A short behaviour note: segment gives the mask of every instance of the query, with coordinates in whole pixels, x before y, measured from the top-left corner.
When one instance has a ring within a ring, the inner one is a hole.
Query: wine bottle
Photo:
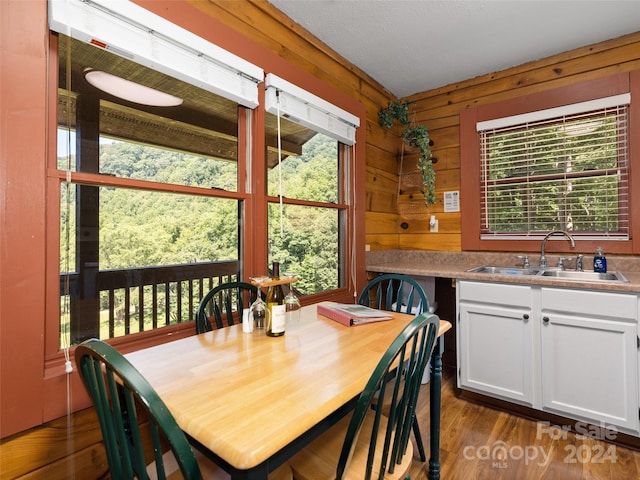
[[[281,283],[280,284],[272,285],[268,288],[266,300],[267,305],[266,334],[269,336],[281,336],[285,334],[286,314],[286,307],[284,304],[284,294]],[[273,280],[279,280],[279,262],[273,262]]]

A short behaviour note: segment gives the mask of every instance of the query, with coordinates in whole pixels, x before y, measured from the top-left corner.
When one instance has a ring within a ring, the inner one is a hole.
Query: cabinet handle
[[[524,320],[528,320],[529,319],[529,315],[527,314],[523,314],[523,318]]]
[[[548,323],[550,321],[549,317],[545,316],[542,319],[544,323]]]

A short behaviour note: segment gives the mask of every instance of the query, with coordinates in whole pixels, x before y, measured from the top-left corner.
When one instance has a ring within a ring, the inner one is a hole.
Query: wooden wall
[[[52,421],[46,424],[12,436],[3,440],[0,446],[0,479],[45,480],[85,479],[90,480],[109,478],[109,471],[98,420],[94,409],[90,408],[69,416]]]
[[[459,126],[459,112],[467,108],[574,84],[640,68],[640,32],[515,67],[421,93],[406,98],[411,102],[411,117],[418,124],[425,124],[434,143],[433,156],[439,160],[435,165],[436,173],[437,204],[428,209],[420,204],[420,189],[414,185],[413,176],[417,159],[415,154],[408,163],[405,155],[401,178],[401,190],[398,200],[398,214],[396,222],[392,211],[379,211],[384,200],[372,202],[372,207],[367,214],[367,238],[376,249],[388,248],[398,236],[398,248],[407,249],[457,251],[461,249],[461,221],[459,213],[443,213],[443,191],[460,189],[460,178],[464,173],[460,163]],[[439,233],[429,233],[428,214],[435,214],[439,221]],[[382,169],[387,165],[371,163],[368,168],[375,171]],[[393,181],[393,175],[390,169],[386,178],[390,185]],[[405,230],[400,227],[402,223],[409,224]]]

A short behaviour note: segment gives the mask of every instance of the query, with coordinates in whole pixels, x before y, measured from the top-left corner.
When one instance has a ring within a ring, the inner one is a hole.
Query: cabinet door
[[[530,406],[533,401],[533,376],[532,372],[533,358],[533,336],[531,330],[532,323],[530,309],[481,304],[461,301],[459,305],[459,387]]]
[[[638,410],[637,349],[636,324],[632,322],[590,318],[583,315],[573,315],[542,310],[542,379],[543,409],[596,423],[615,426],[637,432],[639,427]]]

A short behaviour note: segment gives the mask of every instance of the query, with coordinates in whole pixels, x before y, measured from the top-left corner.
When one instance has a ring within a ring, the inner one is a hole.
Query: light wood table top
[[[393,320],[352,327],[347,327],[317,314],[315,305],[302,307],[300,321],[288,326],[283,337],[267,337],[263,332],[243,333],[240,324],[131,353],[126,356],[157,391],[185,433],[238,470],[249,470],[267,461],[275,454],[359,394],[385,350],[413,316],[395,313]],[[442,320],[439,334],[444,334],[452,325]]]

